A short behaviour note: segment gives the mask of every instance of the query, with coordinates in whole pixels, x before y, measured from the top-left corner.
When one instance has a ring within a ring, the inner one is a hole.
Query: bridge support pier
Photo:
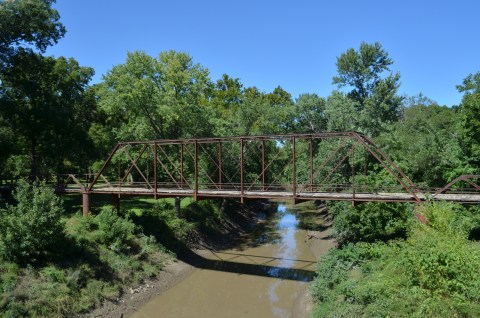
[[[90,202],[90,194],[87,192],[82,192],[82,210],[83,216],[87,216],[89,214]]]
[[[114,208],[118,211],[119,211],[120,207],[120,195],[118,194],[113,194],[112,197],[112,204]]]

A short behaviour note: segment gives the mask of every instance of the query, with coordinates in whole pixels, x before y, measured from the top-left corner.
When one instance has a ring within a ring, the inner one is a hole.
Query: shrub
[[[376,203],[365,203],[352,208],[351,203],[342,202],[329,205],[329,211],[333,218],[333,227],[335,235],[339,243],[357,242],[361,241],[368,242],[373,242],[378,240],[385,241],[396,238],[405,238],[410,230],[414,220],[412,207],[408,204]]]
[[[195,229],[195,224],[188,221],[178,216],[173,206],[167,202],[163,201],[157,202],[152,209],[146,212],[146,216],[159,220],[165,223],[165,224],[175,237],[183,241],[186,241],[190,235]]]
[[[108,246],[111,250],[115,251],[128,250],[129,248],[128,242],[134,238],[135,224],[128,219],[120,216],[115,208],[111,206],[105,206],[101,208],[100,213],[94,217],[93,222],[98,228],[97,232],[96,232],[99,242]]]
[[[0,215],[0,254],[4,259],[17,262],[23,264],[29,264],[50,259],[58,255],[61,249],[62,243],[65,237],[65,226],[61,218],[63,211],[62,202],[54,193],[53,189],[49,188],[44,184],[37,182],[30,186],[27,182],[20,182],[14,194],[14,197],[18,203],[14,206],[7,206],[7,209]]]
[[[465,223],[461,220],[466,217],[465,210],[455,205],[444,203],[429,203],[421,208],[429,220],[428,225],[417,223],[407,241],[391,241],[387,244],[379,243],[361,243],[345,245],[340,249],[333,250],[320,259],[317,270],[317,277],[311,286],[312,294],[317,304],[314,317],[348,317],[352,316],[377,317],[480,317],[480,281],[477,270],[480,266],[480,252],[477,244],[467,240],[465,234],[458,234]]]

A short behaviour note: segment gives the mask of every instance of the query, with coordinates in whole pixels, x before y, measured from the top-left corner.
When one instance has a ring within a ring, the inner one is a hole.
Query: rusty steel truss
[[[245,199],[266,198],[291,199],[295,202],[310,200],[342,200],[354,203],[371,201],[390,202],[420,202],[430,199],[474,203],[480,202],[480,187],[473,182],[479,176],[461,176],[442,189],[418,188],[386,154],[368,137],[358,132],[325,132],[312,134],[252,136],[123,142],[117,144],[97,174],[81,178],[70,174],[63,181],[63,192],[83,192],[84,214],[88,213],[90,194],[112,194],[117,197],[128,195],[144,195],[156,198],[167,197],[192,197],[196,200],[221,197]],[[453,190],[459,181],[474,187],[470,189]]]

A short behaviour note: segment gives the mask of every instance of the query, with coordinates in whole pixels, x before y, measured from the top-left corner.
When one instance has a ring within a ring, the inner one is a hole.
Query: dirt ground
[[[132,314],[140,307],[151,299],[170,288],[184,279],[196,269],[192,266],[179,260],[175,260],[166,265],[158,275],[153,279],[146,281],[141,286],[133,286],[120,298],[114,302],[106,300],[103,306],[84,316],[86,318],[100,317],[125,318]]]

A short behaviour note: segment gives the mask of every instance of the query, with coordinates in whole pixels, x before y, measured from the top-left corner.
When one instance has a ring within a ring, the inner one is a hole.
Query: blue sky
[[[387,1],[366,0],[308,1],[304,0],[288,1],[276,0],[211,1],[97,0],[60,0],[55,4],[68,33],[58,44],[47,51],[49,55],[73,57],[82,65],[93,67],[96,72],[93,82],[97,82],[113,66],[124,62],[128,51],[142,50],[153,56],[170,49],[188,52],[196,62],[209,69],[212,80],[217,80],[224,73],[241,80],[245,86],[256,86],[267,93],[280,86],[291,93],[294,98],[303,93],[316,93],[326,98],[335,88],[331,80],[336,72],[336,58],[349,48],[358,48],[361,42],[380,42],[395,62],[391,70],[401,72],[401,84],[399,92],[411,95],[421,93],[443,105],[453,106],[461,101],[461,95],[455,88],[468,74],[480,71],[480,43],[478,36],[480,1],[470,0],[438,1]]]

